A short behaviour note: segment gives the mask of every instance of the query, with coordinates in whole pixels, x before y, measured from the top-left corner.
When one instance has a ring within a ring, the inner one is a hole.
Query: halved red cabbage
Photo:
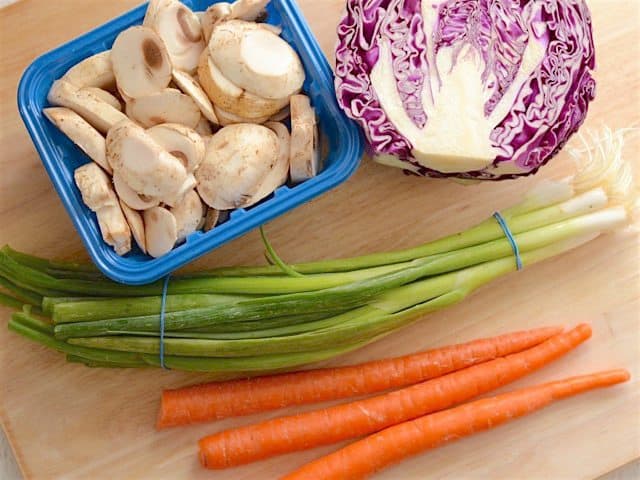
[[[555,155],[585,119],[589,102],[594,98],[595,82],[591,74],[595,64],[590,13],[583,0],[348,0],[346,13],[338,27],[335,88],[338,100],[347,115],[359,122],[366,134],[371,152],[376,160],[421,175],[495,180],[531,174]]]

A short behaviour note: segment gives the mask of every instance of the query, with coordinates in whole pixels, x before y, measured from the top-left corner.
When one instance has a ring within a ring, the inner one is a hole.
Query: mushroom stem
[[[118,255],[123,255],[129,252],[131,248],[131,232],[121,209],[117,198],[112,188],[109,178],[101,168],[96,163],[90,163],[75,169],[74,178],[82,196],[84,203],[96,214],[103,239],[107,244],[112,245]]]
[[[82,117],[91,125],[102,133],[107,133],[109,129],[118,123],[124,120],[128,120],[126,115],[100,99],[87,90],[79,89],[72,84],[64,80],[58,80],[53,83],[48,95],[48,100],[51,104],[68,108],[74,111]]]
[[[111,174],[112,170],[106,159],[106,146],[104,137],[78,114],[68,108],[60,107],[51,107],[43,110],[44,115],[62,132],[87,155],[108,173]]]

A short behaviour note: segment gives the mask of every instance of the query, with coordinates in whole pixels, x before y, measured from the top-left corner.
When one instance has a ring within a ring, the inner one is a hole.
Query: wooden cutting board
[[[640,312],[639,244],[637,233],[607,235],[573,252],[494,282],[461,304],[432,316],[375,344],[332,362],[338,364],[362,361],[543,324],[593,322],[594,338],[574,353],[509,388],[599,369],[624,366],[632,370],[632,383],[575,398],[511,424],[412,459],[377,476],[382,479],[463,478],[594,478],[640,456],[639,382]],[[196,440],[205,434],[275,416],[269,414],[162,432],[153,429],[160,390],[206,380],[206,375],[154,370],[98,370],[65,363],[63,356],[22,339],[3,328],[11,312],[0,308],[0,417],[26,478],[262,479],[274,478],[336,447],[291,455],[216,474],[201,469],[196,458]],[[567,155],[562,155],[535,178],[465,187],[449,182],[408,177],[397,170],[381,167],[365,159],[359,171],[345,185],[267,225],[270,238],[288,261],[352,255],[413,245],[469,226],[519,199],[520,193],[544,177],[560,177],[573,170]],[[22,71],[36,56],[100,24],[137,4],[137,0],[102,1],[98,0],[24,0],[0,11],[0,243],[40,255],[79,259],[87,256],[39,161],[15,108],[16,87]],[[640,2],[636,0],[592,0],[592,8],[599,66],[597,99],[590,109],[587,127],[638,125],[640,104]],[[336,25],[343,5],[342,0],[302,0],[302,9],[327,56],[332,59]],[[256,231],[198,261],[199,266],[262,262],[262,248]],[[629,134],[626,155],[638,165],[639,131]]]

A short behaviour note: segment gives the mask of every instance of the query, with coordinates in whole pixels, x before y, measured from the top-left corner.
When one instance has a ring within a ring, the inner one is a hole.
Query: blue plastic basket
[[[325,192],[345,181],[357,169],[363,150],[364,142],[355,124],[344,116],[336,103],[331,69],[309,29],[294,0],[272,0],[268,8],[268,22],[283,27],[282,37],[292,45],[299,54],[306,72],[304,90],[310,97],[318,115],[321,136],[327,147],[322,170],[316,177],[294,187],[282,186],[266,199],[252,207],[233,211],[227,221],[207,233],[195,232],[185,242],[164,256],[154,259],[136,249],[121,258],[102,240],[95,214],[84,205],[73,179],[73,171],[90,159],[43,116],[42,109],[48,105],[46,98],[53,81],[59,78],[72,66],[87,57],[110,48],[118,33],[132,25],[141,24],[146,10],[145,4],[66,44],[36,59],[23,74],[18,91],[18,103],[20,114],[39,153],[42,162],[92,259],[102,272],[114,280],[128,284],[142,284],[154,281],[214,249]],[[186,0],[183,2],[195,11],[202,11],[215,2],[208,0]]]

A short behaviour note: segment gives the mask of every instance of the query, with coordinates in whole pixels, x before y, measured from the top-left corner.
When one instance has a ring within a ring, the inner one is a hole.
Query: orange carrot
[[[417,383],[499,357],[518,352],[539,344],[562,331],[562,327],[544,327],[531,330],[515,332],[491,338],[483,339],[399,357],[369,362],[351,366],[321,369],[251,379],[207,384],[163,391],[157,427],[162,428],[256,413],[290,406],[307,404],[374,393]]]
[[[619,369],[575,377],[518,390],[493,397],[479,400],[396,425],[362,439],[326,456],[311,462],[285,476],[282,480],[354,480],[364,478],[386,467],[399,462],[408,457],[474,433],[489,429],[542,408],[556,401],[594,389],[610,386],[630,379],[629,372],[623,369]]]
[[[542,343],[527,350],[500,358],[402,389],[373,397],[306,413],[278,418],[252,425],[224,431],[202,438],[199,442],[201,463],[208,468],[223,468],[243,464],[281,454],[315,447],[369,434],[390,426],[436,411],[445,409],[516,380],[545,365],[571,350],[591,336],[591,328],[583,323],[569,332],[559,334]]]

